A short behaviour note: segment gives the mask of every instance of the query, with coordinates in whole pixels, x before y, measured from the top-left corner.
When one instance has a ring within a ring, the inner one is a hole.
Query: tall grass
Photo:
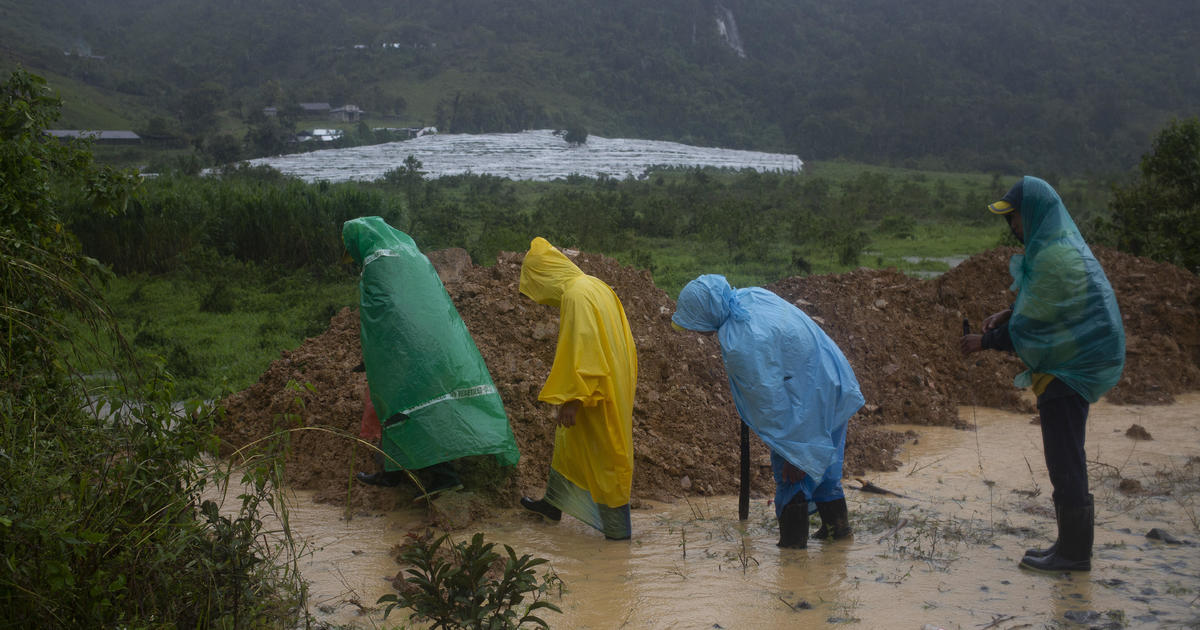
[[[46,142],[43,131],[54,118],[60,103],[46,92],[44,79],[17,71],[0,88],[0,286],[0,536],[0,626],[18,628],[167,627],[257,627],[276,624],[291,625],[303,617],[303,589],[292,563],[276,552],[295,548],[265,546],[263,510],[278,505],[276,465],[247,468],[241,505],[225,511],[200,499],[207,485],[221,475],[205,463],[204,454],[213,450],[213,411],[194,403],[176,414],[174,385],[165,371],[137,369],[97,283],[106,273],[96,261],[80,254],[78,242],[60,218],[64,205],[87,203],[77,211],[102,216],[119,213],[135,182],[130,174],[94,166],[86,146]],[[73,357],[88,353],[101,357],[98,364],[116,378],[99,388],[72,368]],[[87,345],[71,334],[69,316],[81,327],[112,343]]]
[[[105,294],[115,319],[126,337],[135,360],[142,365],[161,366],[172,375],[178,397],[212,400],[251,386],[283,350],[297,348],[305,339],[325,332],[334,313],[357,304],[357,276],[347,270],[334,269],[323,275],[305,271],[281,273],[228,263],[197,273],[176,272],[153,276],[142,274],[117,277],[108,283]],[[93,351],[90,343],[72,363],[98,383],[112,380],[101,352]],[[93,337],[82,322],[75,320],[72,325],[74,339],[84,339]],[[113,335],[103,333],[94,343],[99,348],[110,350],[115,342]]]

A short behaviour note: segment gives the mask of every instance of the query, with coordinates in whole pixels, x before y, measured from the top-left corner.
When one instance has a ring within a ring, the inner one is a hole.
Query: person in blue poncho
[[[1089,406],[1117,383],[1124,367],[1125,343],[1122,321],[1114,292],[1103,270],[1088,247],[1058,194],[1045,180],[1027,176],[1015,184],[1001,200],[987,206],[992,213],[1005,217],[1015,237],[1025,246],[1025,253],[1013,256],[1009,265],[1017,300],[1011,306],[984,319],[981,334],[965,334],[959,344],[964,355],[986,349],[1016,352],[1028,369],[1017,376],[1014,385],[1031,388],[1037,396],[1045,460],[1052,486],[1058,532],[1057,541],[1046,549],[1028,549],[1019,564],[1023,568],[1050,573],[1090,570],[1094,531],[1094,501],[1089,491],[1084,443]]]
[[[853,370],[836,344],[803,311],[766,289],[754,287],[734,290],[722,275],[704,275],[686,284],[679,296],[671,323],[679,328],[717,335],[736,408],[742,419],[769,447],[776,486],[775,507],[780,529],[779,547],[806,548],[808,539],[809,501],[814,502],[823,524],[813,537],[841,539],[852,534],[841,481],[848,420],[865,402]]]

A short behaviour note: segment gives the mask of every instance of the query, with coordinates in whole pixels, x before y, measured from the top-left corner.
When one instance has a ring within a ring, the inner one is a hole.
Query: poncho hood
[[[563,293],[573,280],[586,275],[561,252],[542,237],[536,237],[531,242],[529,250],[526,254],[522,266],[519,283],[520,292],[540,304],[559,307]]]
[[[350,256],[361,265],[373,254],[381,250],[403,251],[408,254],[419,253],[415,243],[408,235],[388,225],[380,216],[358,218],[344,223],[342,233],[343,242]]]
[[[674,323],[686,329],[703,332],[716,331],[731,317],[741,321],[745,319],[746,311],[740,304],[736,292],[723,275],[705,274],[688,283],[680,293],[676,303],[676,313],[671,317]]]

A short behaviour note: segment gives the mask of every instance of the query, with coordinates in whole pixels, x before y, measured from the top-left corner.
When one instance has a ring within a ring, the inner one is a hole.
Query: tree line
[[[104,62],[49,55],[38,57],[58,71],[113,92],[133,96],[187,128],[199,115],[192,109],[208,85],[222,85],[221,113],[246,119],[263,106],[308,100],[355,102],[376,114],[396,115],[455,131],[511,131],[578,120],[594,133],[796,153],[807,160],[840,158],[925,169],[1089,174],[1130,170],[1156,131],[1200,102],[1200,76],[1188,71],[1200,54],[1196,14],[1186,3],[1158,0],[1131,5],[1110,0],[1088,4],[1032,2],[964,4],[950,0],[915,0],[901,6],[887,0],[846,3],[783,0],[725,1],[742,46],[735,50],[717,27],[715,5],[691,0],[667,0],[649,5],[631,0],[572,0],[532,4],[507,0],[329,2],[298,7],[284,1],[199,3],[169,0],[107,7],[47,5],[59,25],[106,54]],[[12,32],[13,46],[53,40],[50,33]],[[1139,46],[1127,46],[1130,30],[1140,33]]]

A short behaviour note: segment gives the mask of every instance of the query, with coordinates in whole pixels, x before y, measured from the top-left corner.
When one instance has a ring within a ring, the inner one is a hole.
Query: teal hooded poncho
[[[1035,177],[1025,176],[1020,209],[1025,240],[1025,253],[1012,256],[1009,267],[1014,282],[1010,288],[1018,294],[1008,326],[1015,351],[1029,369],[1017,376],[1013,383],[1020,387],[1030,387],[1034,373],[1054,375],[1090,402],[1095,402],[1118,382],[1123,371],[1125,352],[1125,339],[1122,321],[1114,292],[1102,268],[1085,242],[1059,196],[1048,183]]]
[[[345,222],[342,234],[348,253],[363,266],[360,281],[360,316],[362,351],[372,402],[382,423],[381,449],[385,452],[385,470],[418,469],[466,456],[492,454],[502,466],[514,465],[520,457],[503,405],[478,349],[429,260],[418,249],[413,240],[378,217],[364,217]]]

